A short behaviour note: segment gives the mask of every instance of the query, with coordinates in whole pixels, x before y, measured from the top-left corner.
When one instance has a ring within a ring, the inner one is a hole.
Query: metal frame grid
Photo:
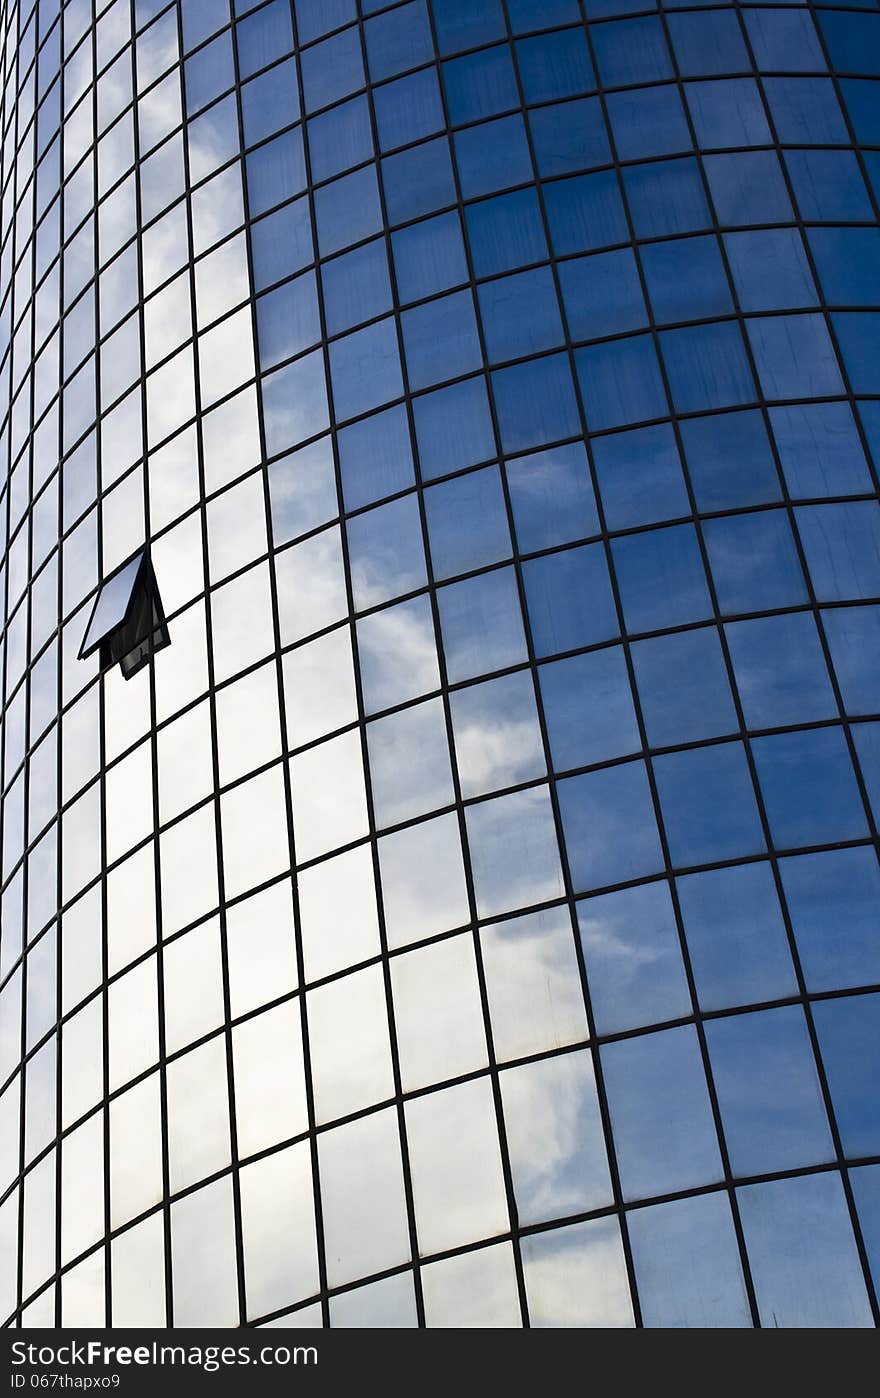
[[[51,1026],[33,1043],[24,1016],[19,1047],[23,1071],[18,1066],[0,1084],[6,1093],[27,1082],[36,1055],[50,1040],[57,1040],[55,1138],[30,1159],[27,1154],[25,1096],[22,1091],[19,1125],[21,1127],[16,1177],[0,1182],[0,1209],[15,1200],[15,1235],[24,1238],[27,1181],[41,1161],[54,1157],[56,1199],[62,1196],[62,1143],[89,1118],[101,1115],[104,1158],[104,1237],[84,1255],[103,1256],[106,1274],[106,1323],[114,1323],[111,1241],[159,1212],[165,1236],[165,1304],[168,1323],[175,1323],[174,1270],[172,1265],[172,1204],[212,1181],[231,1176],[239,1317],[248,1323],[272,1321],[289,1313],[313,1317],[319,1304],[322,1324],[330,1324],[331,1298],[397,1273],[412,1270],[416,1321],[422,1326],[426,1318],[420,1271],[419,1223],[408,1142],[406,1103],[461,1083],[487,1078],[496,1109],[504,1186],[511,1228],[440,1252],[439,1257],[456,1256],[508,1239],[511,1244],[523,1325],[530,1324],[530,1302],[521,1244],[532,1235],[591,1219],[613,1216],[618,1219],[635,1324],[641,1323],[639,1280],[628,1237],[631,1211],[679,1198],[723,1191],[729,1199],[752,1324],[763,1323],[739,1210],[739,1189],[766,1180],[835,1172],[841,1180],[863,1275],[867,1305],[875,1323],[880,1314],[849,1172],[855,1166],[880,1163],[880,1155],[848,1159],[839,1130],[812,1009],[818,1001],[879,991],[877,983],[834,991],[811,990],[805,978],[795,929],[788,908],[778,859],[793,851],[775,847],[751,742],[759,736],[832,727],[843,734],[864,811],[865,838],[837,840],[827,845],[798,845],[796,852],[877,846],[877,827],[853,734],[878,713],[854,716],[847,711],[823,622],[823,614],[831,609],[877,604],[880,596],[833,601],[817,596],[798,526],[798,518],[771,427],[770,404],[759,390],[746,405],[677,412],[662,350],[661,332],[695,322],[658,323],[643,265],[642,249],[672,238],[711,236],[723,266],[733,311],[726,317],[711,316],[736,326],[755,384],[761,383],[745,324],[746,317],[721,232],[727,231],[716,214],[705,163],[684,91],[691,77],[709,76],[681,74],[670,34],[670,15],[724,13],[735,18],[751,67],[723,77],[754,77],[772,143],[735,149],[769,149],[781,157],[782,147],[743,11],[769,7],[704,6],[692,11],[676,8],[594,16],[584,0],[578,0],[579,22],[537,31],[545,34],[568,28],[586,37],[593,68],[598,73],[594,34],[605,25],[650,15],[663,30],[673,75],[653,85],[675,89],[681,95],[691,146],[670,156],[648,156],[637,161],[620,161],[605,88],[599,82],[579,95],[597,96],[612,158],[584,169],[611,171],[625,212],[628,235],[624,241],[599,248],[633,248],[648,319],[640,330],[655,348],[666,404],[663,416],[591,432],[588,414],[584,411],[575,352],[581,342],[571,338],[559,268],[581,254],[552,255],[538,263],[524,263],[514,273],[545,265],[549,267],[564,328],[564,340],[527,358],[530,360],[563,354],[569,365],[579,410],[579,430],[559,441],[542,441],[530,450],[547,450],[573,441],[587,442],[588,464],[598,511],[598,532],[530,553],[520,551],[508,476],[500,469],[506,520],[511,538],[511,555],[456,577],[435,578],[426,492],[445,480],[478,472],[489,461],[504,462],[503,430],[493,392],[493,374],[506,366],[491,357],[479,315],[476,317],[483,368],[463,379],[481,377],[488,387],[495,455],[450,475],[431,476],[429,484],[417,473],[413,487],[381,498],[381,503],[413,497],[418,503],[418,518],[426,561],[426,586],[358,612],[346,528],[341,531],[347,615],[291,644],[284,639],[280,588],[274,565],[269,568],[273,657],[262,656],[228,678],[217,679],[211,605],[205,606],[207,689],[164,716],[158,703],[155,668],[149,674],[149,723],[133,744],[111,754],[107,744],[107,690],[105,681],[92,677],[66,659],[74,651],[97,584],[97,575],[77,589],[65,591],[65,574],[76,567],[76,540],[93,527],[100,557],[108,572],[103,509],[91,500],[72,518],[65,505],[71,463],[94,423],[88,422],[81,436],[69,441],[58,399],[51,395],[40,408],[36,366],[53,329],[41,340],[33,313],[39,288],[49,288],[58,273],[58,304],[67,312],[85,304],[91,286],[98,290],[98,256],[93,280],[88,279],[67,304],[65,281],[75,260],[70,248],[130,180],[136,203],[136,236],[112,255],[118,265],[134,245],[139,271],[133,306],[141,367],[148,364],[143,308],[148,294],[143,279],[143,235],[165,218],[164,207],[155,216],[144,217],[142,186],[127,167],[101,192],[95,186],[91,207],[76,227],[64,228],[63,255],[40,271],[36,235],[59,212],[60,200],[53,191],[42,195],[30,155],[36,127],[32,89],[36,72],[44,89],[42,112],[52,91],[58,25],[64,23],[65,56],[68,60],[59,80],[67,108],[67,85],[75,82],[75,63],[84,63],[95,76],[72,98],[64,129],[90,107],[93,132],[99,132],[99,66],[105,74],[120,59],[116,51],[100,64],[97,26],[89,5],[71,2],[56,20],[58,6],[44,2],[32,9],[6,2],[1,19],[4,81],[0,297],[3,297],[11,349],[6,352],[4,378],[9,388],[10,404],[1,436],[6,482],[1,501],[6,539],[2,576],[5,582],[6,622],[2,646],[5,674],[3,800],[0,806],[0,842],[15,848],[4,827],[17,820],[15,786],[19,784],[22,811],[29,811],[32,762],[24,759],[45,738],[41,729],[15,758],[7,756],[12,746],[10,733],[15,720],[20,723],[22,735],[30,731],[31,687],[27,679],[36,663],[56,647],[58,654],[57,713],[61,717],[51,732],[70,735],[75,743],[76,716],[84,694],[93,693],[97,703],[99,762],[83,788],[97,793],[100,806],[100,872],[71,899],[62,879],[64,839],[79,816],[75,808],[83,789],[64,790],[69,784],[64,737],[57,743],[58,818],[27,833],[22,852],[2,873],[3,934],[0,941],[0,1008],[5,1000],[8,1014],[14,995],[26,1003],[29,967],[40,942],[57,936],[56,1001]],[[111,1227],[110,1105],[133,1085],[129,1081],[111,1090],[108,988],[131,970],[130,964],[112,972],[106,936],[102,939],[102,982],[86,998],[100,1000],[102,1017],[102,1099],[77,1121],[65,1124],[62,1116],[64,1029],[82,1007],[79,1001],[62,1012],[64,959],[75,955],[65,938],[63,917],[93,889],[98,889],[103,927],[108,926],[107,776],[146,740],[151,752],[152,832],[114,863],[120,867],[137,850],[151,850],[155,875],[157,945],[136,958],[135,965],[155,960],[158,990],[158,1059],[134,1080],[136,1084],[157,1072],[161,1090],[162,1202],[118,1228]],[[411,1259],[368,1276],[360,1276],[333,1288],[327,1278],[318,1145],[324,1132],[338,1128],[341,1121],[319,1122],[311,1082],[309,991],[372,965],[380,966],[386,995],[393,1096],[370,1103],[342,1120],[349,1123],[391,1106],[397,1114]],[[339,732],[357,732],[363,761],[370,835],[367,836],[376,881],[380,952],[369,960],[309,982],[301,935],[297,881],[290,879],[289,869],[306,869],[364,843],[363,838],[308,859],[299,859],[289,756],[316,749],[336,733],[324,734],[295,748],[288,732],[284,685],[284,656],[342,628],[350,630],[359,718]],[[252,1159],[259,1160],[302,1140],[308,1143],[314,1183],[319,1288],[306,1296],[294,1296],[269,1314],[256,1315],[248,1305],[240,1178],[242,1169],[236,1127],[236,1082],[233,1050],[234,1027],[288,1001],[299,1008],[302,1026],[308,1129],[258,1152]],[[487,679],[514,673],[532,674],[540,726],[541,748],[548,775],[501,788],[504,794],[546,788],[551,803],[565,896],[480,918],[467,834],[467,810],[501,794],[495,790],[473,797],[463,795],[451,706],[455,695]],[[816,721],[771,729],[748,729],[725,628],[733,617],[719,603],[703,527],[708,519],[783,511],[788,520],[807,590],[807,600],[799,605],[734,614],[737,620],[802,612],[814,618],[837,709],[833,715]],[[548,727],[538,683],[540,665],[549,657],[537,654],[532,634],[524,565],[589,543],[600,543],[612,589],[619,634],[609,641],[552,654],[552,660],[622,645],[639,735],[640,751],[591,765],[555,772]],[[790,1005],[802,1006],[833,1143],[833,1158],[803,1167],[748,1176],[734,1175],[725,1143],[725,1125],[714,1085],[705,1029],[716,1018]],[[722,1157],[723,1179],[649,1198],[625,1198],[618,1172],[610,1112],[599,1046],[681,1025],[695,1025]],[[591,1050],[614,1196],[606,1207],[520,1226],[514,1172],[505,1127],[502,1074],[515,1066],[585,1049]],[[684,873],[767,859],[784,919],[798,994],[721,1010],[701,1006],[675,879]],[[575,904],[585,897],[654,882],[659,878],[670,888],[691,1009],[686,1015],[625,1030],[598,1034],[592,1006],[591,983],[578,934]],[[498,1063],[480,929],[548,907],[570,908],[572,935],[589,1033],[581,1040]],[[391,976],[396,957],[470,933],[487,1047],[487,1065],[456,1077],[404,1092]],[[655,775],[654,758],[667,754],[740,742],[746,760],[767,852],[681,868],[673,865]],[[577,887],[569,864],[557,779],[643,760],[662,849],[664,872],[587,890]],[[651,747],[632,655],[632,644],[649,636],[707,629],[719,638],[738,728],[719,736],[661,747]],[[462,841],[467,894],[468,922],[401,948],[389,946],[382,903],[379,836],[454,812]],[[453,801],[392,827],[379,826],[370,778],[369,723],[422,705],[427,699],[440,699],[449,743]],[[628,632],[612,543],[628,537],[692,522],[711,599],[711,616],[649,633]],[[688,499],[688,512],[672,518],[613,531],[607,526],[600,479],[592,443],[637,425],[671,421]],[[513,566],[526,636],[527,661],[472,679],[450,682],[444,655],[440,600],[443,585]],[[700,511],[680,425],[690,417],[722,416],[743,406],[758,409],[771,445],[779,488],[778,499],[735,509]],[[222,1036],[226,1058],[231,1164],[173,1192],[169,1153],[168,1067],[201,1044]],[[428,596],[437,644],[440,686],[386,710],[368,713],[358,661],[357,618],[377,613],[408,598]],[[219,581],[212,574],[209,505],[246,479],[261,483],[268,541],[274,536],[269,467],[289,453],[288,447],[272,456],[260,413],[261,463],[216,490],[208,483],[204,447],[204,408],[215,409],[236,398],[248,386],[255,383],[260,391],[260,370],[216,400],[203,402],[199,354],[191,350],[195,410],[175,427],[175,437],[194,427],[198,445],[198,500],[156,531],[147,529],[154,546],[171,537],[181,522],[191,521],[202,543],[200,590],[168,610],[173,644],[175,620],[203,605],[217,590],[273,558],[324,532],[331,520],[250,558]],[[298,988],[238,1018],[232,1013],[227,925],[229,910],[276,884],[290,887],[295,925]],[[289,833],[289,869],[242,894],[227,894],[221,797],[267,771],[280,771]],[[164,961],[170,945],[213,917],[219,918],[224,1024],[174,1052],[167,1052],[164,1007]],[[217,842],[218,904],[194,923],[163,936],[163,867],[158,832],[185,822],[194,809],[210,810]],[[268,658],[277,676],[282,754],[230,782],[222,783],[218,704],[225,688],[265,667]],[[631,165],[657,164],[688,154],[694,160],[710,218],[693,232],[647,238],[637,237],[624,172]],[[208,700],[213,790],[192,807],[163,822],[159,785],[161,735],[176,721]],[[186,211],[187,265],[191,270],[214,249],[198,251],[193,234],[193,197],[220,174],[245,168],[243,152],[260,151],[285,131],[304,128],[314,117],[345,105],[357,91],[246,147],[241,94],[246,86],[240,69],[239,50],[233,45],[234,78],[214,100],[216,104],[234,94],[239,150],[200,181],[192,181],[188,140],[183,139],[184,190],[176,206]],[[871,473],[872,490],[820,498],[796,498],[797,506],[875,500],[879,482],[832,316],[836,310],[854,308],[827,304],[802,219],[789,221],[799,229],[804,254],[813,275],[815,303],[798,309],[821,317],[833,346],[844,393],[811,398],[808,401],[849,403]],[[130,58],[132,89],[142,99],[169,81],[180,82],[182,59],[157,74],[145,91],[139,91],[136,48],[173,15],[178,49],[185,54],[183,9],[176,2],[142,5],[137,0],[118,0],[107,8],[97,4],[98,20],[111,13],[139,39],[118,51]],[[48,1323],[68,1321],[59,1280],[84,1261],[80,1254],[69,1260],[62,1253],[61,1209],[57,1210],[53,1273],[42,1278],[35,1292],[25,1285],[25,1255],[21,1245],[11,1324],[31,1324],[41,1314]],[[403,326],[403,309],[397,285],[392,230],[384,186],[379,182],[382,228],[392,288],[392,308],[356,326],[358,331],[392,317],[401,366],[403,395],[382,403],[381,411],[397,402],[404,404],[414,462],[419,462],[414,406],[422,391],[411,391]],[[504,36],[475,48],[441,53],[434,13],[429,9],[433,55],[415,69],[402,68],[387,81],[393,82],[410,72],[442,68],[444,62],[500,44],[513,56],[518,105],[492,114],[489,121],[527,109],[523,79],[518,65],[514,34],[505,0],[498,0],[505,26]],[[96,433],[97,480],[104,482],[102,498],[129,485],[136,493],[143,487],[143,519],[152,520],[149,470],[141,456],[117,481],[114,464],[102,460],[102,433]],[[56,831],[58,854],[52,920],[31,922],[40,857]],[[819,22],[815,26],[826,65],[811,75],[831,76],[876,225],[878,208],[864,153],[857,140]],[[554,248],[544,189],[569,175],[548,176],[540,168],[532,128],[526,123],[531,172],[526,182],[503,187],[500,193],[536,189],[544,234],[548,249]],[[334,417],[331,347],[352,329],[331,336],[320,275],[317,277],[321,353],[331,415],[330,435],[335,445],[337,425]],[[36,590],[56,567],[57,622],[44,634],[36,628]],[[382,166],[374,95],[385,84],[375,81],[358,91],[366,91],[374,151],[371,159],[348,168],[325,184],[377,163]],[[313,179],[309,143],[304,142],[305,181],[313,248],[320,248],[315,196],[323,184]],[[150,456],[164,443],[150,441],[149,378],[143,367],[136,385],[144,442],[150,444]],[[477,278],[470,248],[465,240],[468,280],[445,287],[416,305],[432,302],[465,287],[476,305]],[[208,329],[200,313],[195,276],[186,271],[193,328],[191,346]],[[54,475],[40,464],[37,432],[54,432],[53,450],[62,464]],[[131,105],[113,116],[113,129],[122,130],[123,123],[131,121],[134,169],[141,168],[139,121],[133,120]],[[292,50],[301,93],[303,56],[337,33],[348,32],[349,22]],[[78,159],[75,172],[65,172],[65,201],[74,179],[98,168],[94,143]],[[375,6],[353,16],[365,71],[370,72],[366,29]],[[467,204],[454,158],[455,200],[430,211],[428,218],[451,210],[462,218]],[[223,231],[226,244],[252,227],[247,179],[242,179],[244,221]],[[94,295],[94,345],[106,345],[118,326],[102,326],[99,294]],[[102,355],[94,354],[95,402],[101,404],[104,421],[117,405],[101,401]],[[42,509],[58,513],[51,519],[49,547],[44,553],[37,512]],[[244,21],[272,4],[230,7],[229,21]],[[88,361],[66,366],[65,409],[74,402],[70,382]],[[182,347],[178,344],[149,366],[149,376],[174,361]],[[793,208],[799,207],[785,159],[777,161]],[[254,344],[259,345],[258,299],[252,293],[249,303]],[[342,501],[344,483],[338,450],[333,452],[337,498]],[[450,113],[442,82],[440,84],[446,133],[439,138],[450,143]],[[316,352],[316,344],[272,368],[273,372]],[[748,311],[748,319],[790,315],[792,311]],[[373,234],[346,246],[339,257],[377,240]],[[165,133],[167,147],[188,126],[179,122]],[[368,514],[374,504],[343,512],[345,521]],[[395,155],[438,139],[435,135],[393,150]],[[248,237],[248,275],[255,286],[253,247]],[[186,55],[190,59],[218,37],[212,33]],[[588,343],[624,341],[630,332],[621,332]],[[406,2],[377,9],[382,14],[411,8]],[[325,438],[326,431],[296,442],[297,448]],[[48,172],[52,141],[47,141],[41,169]],[[170,285],[180,274],[176,269],[150,296]],[[368,419],[375,408],[344,422],[347,425]],[[287,49],[264,72],[292,57]],[[769,225],[736,225],[738,232]],[[230,318],[242,310],[239,304],[223,315]],[[820,12],[811,4],[803,8],[812,16]],[[423,214],[400,227],[424,222]],[[43,79],[42,64],[46,62],[48,77]]]

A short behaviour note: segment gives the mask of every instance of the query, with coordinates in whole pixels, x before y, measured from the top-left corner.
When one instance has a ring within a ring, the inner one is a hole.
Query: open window
[[[159,651],[171,643],[156,580],[148,552],[143,549],[101,584],[87,627],[79,653],[79,659],[85,659],[98,650],[101,672],[108,670],[118,662],[125,680],[130,679]]]

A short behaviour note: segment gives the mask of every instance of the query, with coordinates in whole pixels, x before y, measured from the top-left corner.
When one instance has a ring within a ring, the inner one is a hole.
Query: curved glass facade
[[[880,17],[875,6],[641,4],[641,0],[111,0],[3,0],[0,230],[2,602],[2,932],[0,936],[0,1319],[12,1325],[871,1326],[880,1274],[880,667],[880,100]],[[171,643],[130,679],[78,656],[98,587],[148,545]]]

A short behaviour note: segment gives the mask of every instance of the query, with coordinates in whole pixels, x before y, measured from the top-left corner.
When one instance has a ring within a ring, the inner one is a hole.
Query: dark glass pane
[[[780,860],[780,872],[808,991],[821,991],[876,983],[880,977],[880,940],[877,936],[875,912],[880,886],[880,871],[874,851],[869,848],[852,848]]]
[[[523,575],[536,654],[540,657],[607,640],[616,634],[618,628],[603,545],[593,544],[556,553],[530,561],[523,566]]]
[[[692,525],[681,525],[632,535],[613,541],[612,550],[624,614],[629,630],[640,632],[702,620],[710,615],[711,605],[696,534]]]
[[[865,817],[842,730],[834,727],[766,737],[754,740],[753,750],[774,844],[781,848],[860,838],[867,834]]]
[[[642,706],[648,740],[652,746],[664,746],[691,741],[698,741],[736,731],[738,724],[718,635],[713,627],[646,639],[635,643],[632,648],[633,664]]]
[[[705,1010],[723,1009],[797,994],[797,983],[772,872],[768,863],[758,862],[683,876],[676,883],[699,1002]]]
[[[413,483],[414,476],[412,450],[405,407],[399,406],[371,416],[338,432],[338,443],[343,492],[347,510],[354,510],[405,489]]]
[[[543,665],[539,669],[539,679],[551,751],[555,768],[562,771],[635,753],[641,745],[624,655],[620,647],[610,647]]]
[[[689,471],[699,509],[707,511],[771,502],[782,497],[769,441],[761,414],[755,410],[684,420],[680,426]]]
[[[512,549],[500,474],[497,467],[489,467],[432,487],[424,495],[431,555],[435,576],[440,579],[490,565],[510,556]]]
[[[658,792],[672,861],[675,866],[696,865],[763,852],[765,844],[745,754],[740,743],[727,744],[660,756],[654,762]]]
[[[746,724],[751,728],[767,728],[814,721],[836,716],[836,705],[814,620],[810,614],[801,613],[786,616],[770,617],[728,624],[726,635]]]
[[[507,461],[506,472],[518,543],[522,553],[574,541],[598,532],[598,518],[585,450],[581,442]]]
[[[380,148],[385,151],[442,130],[445,124],[438,80],[434,70],[423,70],[376,89],[374,99]]]
[[[547,255],[547,245],[535,189],[526,189],[466,206],[465,215],[475,274],[480,277],[499,273],[545,259]]]
[[[758,611],[796,605],[807,600],[806,588],[787,514],[779,509],[706,521],[704,533],[709,561],[721,612]]]
[[[824,1001],[817,1004],[814,1011],[820,1050],[828,1079],[832,1102],[844,1151],[848,1156],[857,1158],[876,1154],[880,1137],[880,1097],[878,1093],[878,1073],[880,996],[873,994]]]
[[[644,762],[630,762],[580,776],[567,778],[557,785],[572,881],[576,892],[599,888],[660,872],[663,859]]]
[[[610,150],[599,98],[588,97],[558,105],[548,106],[529,112],[529,120],[539,175],[545,179],[609,163]]]
[[[608,527],[615,530],[650,524],[689,514],[690,507],[674,434],[668,423],[594,439],[593,450],[602,502]]]

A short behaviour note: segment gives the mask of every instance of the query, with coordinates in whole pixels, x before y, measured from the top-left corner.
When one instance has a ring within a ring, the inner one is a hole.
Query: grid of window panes
[[[683,4],[606,0],[3,0],[0,218],[2,642],[2,931],[0,935],[0,1319],[14,1325],[873,1325],[880,1277],[880,721],[880,101],[880,15],[875,4]],[[131,682],[75,659],[98,584],[149,541],[172,644]]]

